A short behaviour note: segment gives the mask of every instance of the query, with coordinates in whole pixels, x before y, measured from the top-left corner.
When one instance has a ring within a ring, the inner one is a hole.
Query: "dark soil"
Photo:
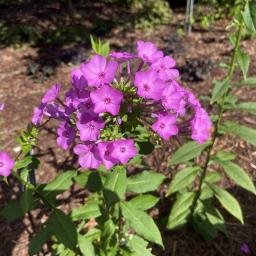
[[[68,47],[61,45],[48,46],[36,44],[32,45],[21,42],[18,49],[10,46],[5,42],[0,50],[1,59],[0,66],[0,99],[6,106],[0,117],[0,140],[1,150],[6,150],[14,156],[16,147],[15,139],[20,129],[24,128],[31,119],[33,108],[37,106],[44,91],[56,82],[63,84],[64,88],[68,88],[70,81],[70,70],[76,65],[88,57],[90,52],[88,42],[81,40]],[[220,62],[226,62],[230,60],[231,48],[226,37],[225,28],[229,21],[219,21],[213,26],[211,31],[204,31],[195,23],[194,32],[189,36],[179,37],[176,32],[179,23],[182,29],[185,9],[175,9],[175,15],[171,24],[159,26],[152,30],[146,32],[133,30],[132,27],[120,25],[113,26],[103,33],[114,49],[133,49],[137,39],[145,39],[154,41],[159,47],[175,57],[181,72],[181,80],[184,85],[190,88],[198,95],[209,95],[213,85],[212,81],[225,77],[225,70],[218,67]],[[230,215],[226,214],[228,229],[228,236],[220,235],[212,241],[205,241],[191,229],[185,229],[175,232],[163,231],[166,248],[166,253],[157,250],[156,255],[163,256],[167,255],[178,256],[243,255],[241,249],[242,243],[247,243],[252,251],[252,255],[256,255],[256,197],[236,187],[226,178],[222,185],[230,190],[239,200],[243,208],[245,219],[245,225],[238,224]],[[37,183],[43,183],[53,179],[58,170],[72,166],[74,159],[56,146],[55,127],[53,123],[39,135],[42,155],[40,168],[36,172]],[[0,249],[0,256],[27,256],[29,237],[33,236],[33,231],[28,216],[22,220],[9,223],[1,221],[0,236],[1,240]],[[256,181],[256,148],[235,137],[227,136],[218,142],[215,150],[225,149],[234,151],[238,156],[237,161]],[[20,193],[18,183],[10,177],[10,187],[2,183],[0,189],[0,208],[9,200],[17,197]],[[230,112],[226,114],[225,119],[232,119],[256,129],[256,117],[243,112]],[[171,173],[166,164],[166,159],[170,156],[171,146],[168,150],[155,152],[150,158],[160,158],[164,161],[150,161],[155,169],[164,173]],[[243,42],[243,47],[246,48],[251,57],[251,67],[250,74],[255,76],[256,64],[256,41],[252,39]],[[256,101],[256,88],[238,88],[233,91],[234,95],[238,96],[241,101]],[[62,197],[66,200],[64,205],[68,212],[79,199],[80,192],[71,198],[69,192]],[[46,219],[47,213],[39,210],[32,212],[35,219],[35,225],[38,230]],[[52,13],[47,14],[43,8],[42,11],[46,28],[51,15],[63,9],[59,6],[56,11],[55,1],[50,9]],[[208,110],[212,111],[206,100],[203,104]],[[240,79],[241,75],[238,71],[235,75],[235,80]],[[111,9],[105,9],[104,17],[110,13]],[[158,214],[156,210],[151,213],[157,218]],[[80,20],[86,15],[79,12]],[[16,13],[16,20],[21,21],[20,16]],[[88,20],[82,24],[88,29],[93,29],[85,24]],[[45,252],[41,255],[52,255]],[[94,8],[102,8],[100,4]],[[35,5],[33,11],[38,12]],[[93,12],[87,15],[93,17]],[[31,15],[32,23],[35,17]],[[98,12],[97,17],[102,17]],[[177,170],[171,170],[173,174]]]

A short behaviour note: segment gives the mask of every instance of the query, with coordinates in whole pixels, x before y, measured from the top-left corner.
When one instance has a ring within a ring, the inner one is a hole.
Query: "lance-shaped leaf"
[[[96,255],[94,249],[92,242],[86,237],[79,234],[78,237],[78,243],[80,250],[81,251],[83,256],[94,256]]]
[[[215,195],[215,196],[224,208],[231,214],[236,218],[243,224],[244,223],[243,218],[243,216],[241,208],[237,200],[227,191],[215,185],[208,183],[209,187],[214,191]]]
[[[212,92],[211,104],[215,102],[218,102],[224,95],[228,90],[230,86],[229,82],[226,80],[222,80],[224,81],[216,81]]]
[[[143,195],[139,195],[130,200],[129,203],[132,204],[133,207],[140,210],[147,210],[153,207],[159,200],[159,198],[149,194],[145,195],[141,194]]]
[[[126,220],[128,221],[129,225],[136,233],[149,241],[156,243],[162,246],[163,248],[163,245],[161,235],[159,230],[152,218],[144,212],[137,209],[133,207],[131,203],[125,202],[121,202],[120,206],[121,206],[122,213]]]
[[[167,228],[173,230],[173,229],[177,229],[181,227],[187,223],[187,220],[189,216],[191,213],[191,208],[195,195],[195,193],[193,192],[186,192],[188,193],[184,193],[178,196],[171,210],[168,220]]]
[[[66,215],[61,211],[57,209],[55,209],[48,221],[50,226],[51,226],[54,233],[54,234],[60,243],[62,243],[68,248],[74,251],[76,251],[77,239],[77,235],[76,228],[70,217]]]
[[[126,170],[124,167],[118,166],[112,172],[108,173],[107,178],[104,184],[104,196],[108,204],[110,205],[118,201],[123,198],[126,190],[127,184]]]
[[[230,178],[238,185],[254,194],[256,194],[256,190],[254,185],[252,181],[246,172],[236,164],[229,161],[225,162],[219,162],[219,163],[223,168],[225,172],[228,176]]]
[[[76,208],[73,209],[71,214],[71,218],[74,220],[83,219],[88,219],[95,218],[101,215],[101,214],[98,203],[94,201],[90,201],[92,202],[88,202],[84,205],[80,207]]]
[[[48,225],[48,221],[46,224],[46,227],[41,230],[30,240],[29,247],[29,254],[32,255],[33,255],[39,252],[43,246],[47,241],[53,234],[53,232],[52,227]]]
[[[247,1],[245,8],[242,14],[244,21],[248,30],[253,33],[256,33],[256,5],[255,1]]]
[[[237,57],[237,61],[240,68],[243,74],[244,79],[246,80],[249,67],[250,63],[250,60],[248,54],[246,52],[239,50],[236,57]]]
[[[201,169],[201,168],[197,166],[195,167],[188,167],[182,170],[178,171],[172,180],[168,190],[167,192],[167,196],[180,190],[183,189],[188,186],[193,182],[200,171]]]
[[[136,256],[153,256],[150,249],[146,248],[148,247],[148,242],[147,242],[143,239],[140,237],[136,235],[135,235],[128,241],[128,245],[131,249],[132,248],[134,254],[131,255]]]
[[[226,109],[239,110],[245,111],[250,113],[256,115],[256,103],[254,102],[245,102],[241,103],[233,105],[228,105],[226,108]]]
[[[180,163],[185,162],[192,159],[196,157],[207,147],[212,143],[208,141],[204,144],[198,144],[197,142],[193,141],[191,142],[189,142],[181,146],[174,154],[171,159],[170,164],[171,165],[179,164]]]
[[[151,171],[143,171],[143,172],[129,177],[127,181],[127,191],[139,193],[143,193],[156,190],[158,188],[165,178],[165,176],[159,173],[158,173]]]
[[[245,140],[249,143],[256,146],[256,130],[239,124],[234,122],[228,121],[227,121],[220,127],[220,131],[230,133],[238,136]]]

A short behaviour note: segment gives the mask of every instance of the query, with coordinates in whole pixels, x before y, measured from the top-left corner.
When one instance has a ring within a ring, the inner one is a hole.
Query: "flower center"
[[[164,129],[165,128],[165,124],[163,123],[161,123],[159,127],[161,128],[159,129]]]
[[[148,85],[149,84],[145,84],[143,85],[144,91],[148,92],[150,89]]]
[[[86,103],[86,107],[89,109],[92,107],[91,103],[87,102],[89,103]]]
[[[109,98],[105,98],[105,102],[104,100],[105,104],[107,104],[111,103],[111,99]]]
[[[105,77],[105,72],[100,72],[98,76],[100,77],[98,78],[103,80]]]
[[[4,163],[2,162],[0,162],[0,168],[4,166]]]
[[[95,126],[93,124],[91,124],[89,125],[90,129],[93,129],[91,130],[95,129]]]
[[[126,148],[125,147],[121,147],[120,150],[121,154],[122,153],[126,152]]]

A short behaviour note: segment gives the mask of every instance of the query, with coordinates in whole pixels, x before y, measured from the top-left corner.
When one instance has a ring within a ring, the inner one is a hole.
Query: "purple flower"
[[[77,121],[76,125],[80,132],[80,139],[83,141],[96,141],[99,137],[101,129],[103,129],[105,125],[103,120],[98,116],[94,115],[94,116],[86,114],[82,114],[79,121]]]
[[[67,150],[69,147],[74,141],[76,136],[76,132],[74,128],[70,126],[67,122],[61,122],[58,127],[57,130],[58,137],[57,138],[57,144],[62,148],[65,150]]]
[[[46,106],[46,104],[42,103],[38,106],[40,107],[36,107],[34,110],[33,116],[32,119],[32,123],[37,126],[41,124],[43,118],[44,112],[44,110]]]
[[[179,71],[177,69],[173,69],[174,66],[175,68],[176,63],[170,56],[166,56],[164,57],[159,59],[151,65],[152,69],[158,72],[159,78],[165,81],[176,79],[179,75]]]
[[[84,76],[80,68],[75,68],[77,69],[73,69],[71,73],[71,77],[72,83],[75,88],[80,91],[84,89],[88,84],[87,81]]]
[[[196,141],[201,144],[202,144],[209,138],[210,134],[210,129],[212,125],[209,117],[207,113],[203,108],[199,107],[196,110],[195,115],[193,119],[190,123],[192,128],[192,139]]]
[[[74,148],[74,153],[78,155],[79,157],[79,163],[81,167],[91,169],[97,169],[101,163],[101,160],[99,155],[98,150],[96,145],[91,143],[87,143],[83,144],[77,144]]]
[[[127,163],[130,159],[138,154],[138,152],[133,140],[129,139],[121,139],[113,142],[113,143],[111,146],[111,157],[118,160],[119,161],[123,164]]]
[[[41,102],[44,103],[48,103],[55,100],[58,96],[61,88],[61,85],[60,84],[56,84],[52,86],[44,95]]]
[[[165,87],[165,83],[161,80],[158,77],[158,73],[152,70],[137,72],[135,78],[134,84],[138,89],[137,94],[142,97],[146,99],[150,99],[159,100]]]
[[[120,105],[123,99],[123,94],[119,90],[115,89],[108,85],[105,85],[101,87],[101,88],[91,92],[90,96],[94,105],[94,112],[97,113],[101,113],[108,112],[112,114],[112,115],[116,115],[118,114],[120,109]]]
[[[178,130],[176,116],[174,115],[168,114],[166,115],[159,115],[159,116],[156,122],[152,125],[152,129],[161,137],[165,140],[168,140],[171,136],[176,135],[178,134]]]
[[[111,57],[115,59],[119,62],[125,62],[130,60],[134,58],[135,56],[133,54],[126,52],[112,52],[108,55]]]
[[[250,254],[251,252],[250,248],[249,247],[245,242],[241,247],[241,251],[245,254]]]
[[[158,51],[156,46],[151,42],[138,41],[137,43],[137,47],[138,57],[142,59],[145,62],[153,63],[154,62],[158,60],[158,59],[163,57],[163,53],[162,51]]]
[[[43,111],[43,114],[51,118],[62,121],[66,121],[68,119],[63,108],[61,108],[58,104],[54,103],[51,103],[46,105]]]
[[[106,169],[111,169],[114,165],[118,163],[117,159],[115,159],[112,157],[111,156],[111,152],[113,148],[112,142],[101,142],[96,146],[98,146],[99,154],[100,157]]]
[[[102,56],[98,55],[94,55],[91,60],[87,63],[83,65],[81,65],[81,70],[83,73],[87,81],[89,86],[100,86],[104,84],[108,84],[112,82],[114,79],[118,65],[116,62],[111,61],[107,62],[106,58]]]
[[[80,91],[76,89],[71,89],[66,93],[65,102],[66,107],[65,110],[66,114],[69,115],[76,111],[81,103],[86,102],[90,99],[90,95],[88,91],[82,90]]]
[[[2,103],[0,103],[0,111],[3,111],[4,110],[4,106],[6,106]]]
[[[15,163],[13,159],[5,152],[0,152],[0,175],[6,177],[10,175],[12,167],[13,168],[15,164]]]
[[[168,83],[162,93],[162,97],[161,98],[162,104],[165,108],[167,110],[172,110],[180,114],[184,114],[185,112],[185,102],[183,99],[183,94],[177,90],[175,85],[173,84],[175,83]]]

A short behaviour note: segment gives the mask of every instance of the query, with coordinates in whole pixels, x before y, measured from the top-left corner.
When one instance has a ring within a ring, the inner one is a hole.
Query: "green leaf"
[[[29,254],[32,255],[36,254],[41,250],[43,246],[47,241],[53,234],[53,231],[49,225],[45,225],[47,226],[41,230],[30,240],[29,247]]]
[[[158,173],[151,171],[143,171],[143,172],[129,177],[127,181],[127,191],[138,193],[143,193],[156,190],[158,188],[165,178],[165,176],[159,173]]]
[[[193,159],[199,155],[200,155],[203,150],[211,144],[209,141],[204,144],[198,144],[197,142],[193,141],[191,142],[189,142],[181,146],[173,155],[169,164],[171,165],[175,165]]]
[[[140,194],[142,195],[139,195],[130,200],[129,203],[132,204],[133,207],[140,210],[147,210],[152,208],[159,200],[159,198],[148,194],[144,195]]]
[[[245,8],[242,14],[244,21],[248,30],[253,33],[256,33],[256,18],[255,14],[256,10],[256,5],[255,1],[250,1],[252,2],[247,1]]]
[[[216,155],[215,155],[213,159],[217,161],[228,161],[233,160],[237,157],[236,156],[234,153],[230,152],[222,151],[218,151]]]
[[[222,81],[216,81],[212,92],[211,104],[215,102],[219,102],[219,101],[224,95],[228,90],[230,86],[229,82],[226,80]]]
[[[70,188],[73,183],[72,179],[76,176],[77,172],[73,170],[69,170],[71,171],[66,171],[62,173],[55,177],[53,181],[49,182],[42,190],[44,197],[55,197],[56,195],[61,193],[65,191]]]
[[[135,235],[129,240],[128,245],[131,249],[132,247],[133,252],[132,256],[153,256],[150,249],[146,248],[148,247],[148,243],[143,239],[140,237],[136,235]]]
[[[188,167],[182,170],[178,171],[172,180],[166,195],[168,195],[167,196],[180,190],[183,189],[191,184],[195,179],[198,173],[200,172],[201,168],[197,166],[195,167]]]
[[[21,169],[26,167],[32,163],[33,162],[33,158],[32,156],[28,156],[23,159],[15,163],[15,168],[17,169]]]
[[[244,223],[243,218],[242,211],[240,206],[237,200],[227,191],[217,186],[212,184],[208,184],[210,187],[214,192],[216,197],[224,208],[236,218],[243,224]]]
[[[122,213],[125,218],[128,222],[130,226],[137,234],[150,241],[158,244],[162,246],[163,247],[162,239],[161,236],[160,232],[158,228],[151,217],[144,212],[139,210],[135,208],[130,204],[126,202],[121,202],[120,206],[121,206]]]
[[[219,211],[218,209],[211,205],[208,205],[205,209],[205,214],[210,223],[214,226],[219,230],[224,233],[226,232],[225,220],[224,219],[222,215]]]
[[[68,248],[74,251],[76,251],[77,239],[77,235],[76,228],[70,217],[66,215],[61,211],[57,209],[55,209],[48,221],[50,226],[51,226],[54,233],[54,234],[60,243],[62,243]]]
[[[248,78],[246,80],[240,81],[239,82],[234,84],[234,86],[238,86],[236,87],[243,86],[256,87],[256,77],[252,77]]]
[[[186,192],[188,193],[184,193],[178,196],[171,210],[171,212],[168,219],[167,228],[173,230],[173,229],[177,229],[181,227],[187,223],[187,218],[190,216],[191,212],[191,208],[195,195],[195,193],[193,192]]]
[[[83,236],[79,234],[78,237],[78,244],[80,249],[82,253],[82,255],[87,256],[94,256],[96,255],[94,249],[93,245],[89,239],[84,236]]]
[[[223,167],[225,172],[228,176],[230,178],[238,185],[247,190],[251,192],[256,195],[256,190],[254,185],[252,181],[246,172],[237,165],[234,163],[228,161],[226,162],[219,162],[219,164]]]
[[[236,135],[240,137],[249,143],[256,146],[256,130],[251,128],[246,127],[236,123],[235,122],[227,121],[220,127],[220,131],[230,133]]]
[[[248,54],[246,52],[239,50],[236,57],[237,57],[237,61],[240,68],[243,74],[244,79],[246,80],[249,67],[250,63],[250,60]]]
[[[245,103],[241,103],[233,105],[228,105],[226,108],[226,109],[239,110],[245,111],[250,113],[256,115],[256,103],[254,102],[243,102]]]
[[[110,205],[124,198],[125,190],[126,192],[127,183],[126,170],[124,167],[118,166],[112,171],[113,172],[108,173],[104,186],[104,196],[108,204]]]
[[[91,201],[80,207],[76,208],[73,209],[71,214],[71,218],[74,220],[83,219],[88,219],[95,218],[101,215],[101,214],[98,203],[94,201]]]
[[[35,204],[34,203],[33,191],[29,189],[26,189],[21,195],[18,199],[8,202],[5,206],[0,212],[0,216],[1,216],[7,220],[10,221],[22,218],[25,214],[25,213],[33,208]]]

